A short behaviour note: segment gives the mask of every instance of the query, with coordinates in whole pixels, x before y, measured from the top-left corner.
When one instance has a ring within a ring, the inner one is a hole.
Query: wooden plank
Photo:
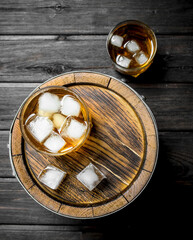
[[[7,147],[9,140],[9,132],[7,131],[0,131],[0,177],[11,177],[12,175],[12,171],[11,166],[9,160],[8,148]]]
[[[34,239],[45,240],[43,239],[52,240],[52,239],[61,240],[65,239],[72,240],[82,240],[82,233],[80,232],[68,232],[64,231],[44,230],[32,231],[28,231],[24,230],[25,231],[17,230],[12,230],[8,229],[10,230],[4,230],[0,232],[0,238],[5,240],[8,239],[23,240],[30,239]]]
[[[146,96],[146,101],[149,106],[153,112],[156,118],[158,125],[159,131],[172,130],[193,130],[193,105],[189,103],[193,103],[193,85],[189,84],[133,84],[133,83],[129,85],[134,88],[140,94]],[[29,85],[27,84],[16,84],[12,85],[3,83],[0,86],[0,129],[5,130],[9,129],[12,121],[18,109],[23,101],[27,96],[38,84]]]
[[[40,230],[41,231],[23,231],[25,232],[19,231],[5,231],[5,230],[0,233],[0,238],[5,240],[8,239],[22,240],[31,239],[35,239],[44,240],[45,238],[48,240],[54,239],[59,240],[65,239],[72,240],[82,240],[82,234],[78,232],[61,232],[49,231],[44,231],[44,232]]]
[[[52,231],[56,231],[73,232],[80,232],[87,231],[96,232],[94,231],[99,230],[98,228],[94,226],[84,225],[26,225],[18,225],[10,224],[12,225],[2,224],[4,225],[0,225],[0,230],[7,230],[9,229],[11,231],[15,230],[22,231],[48,231],[48,230]]]
[[[25,239],[23,240],[30,239],[37,239],[41,240],[50,239],[62,240],[66,239],[71,240],[99,240],[103,239],[103,234],[100,229],[96,229],[95,227],[83,226],[61,226],[55,225],[57,226],[49,225],[1,225],[0,228],[0,238],[3,239],[16,239],[20,240]]]
[[[149,84],[139,85],[131,84],[131,88],[132,87],[140,94],[146,97],[146,102],[154,113],[158,126],[158,130],[164,131],[171,130],[177,130],[175,131],[193,129],[193,123],[190,117],[193,113],[193,107],[188,108],[193,100],[193,85],[189,84],[156,84],[158,85]]]
[[[105,47],[106,35],[98,36],[70,36],[64,37],[57,35],[51,36],[0,36],[0,49],[1,53],[0,70],[0,82],[42,82],[52,77],[65,72],[82,69],[83,70],[91,70],[109,74],[125,81],[142,82],[151,82],[155,83],[160,82],[193,82],[193,63],[192,58],[193,36],[158,36],[158,51],[153,64],[151,66],[147,71],[137,78],[133,78],[122,75],[115,71],[113,68]]]
[[[21,33],[26,34],[37,34],[41,33],[46,34],[53,34],[58,33],[63,34],[90,33],[88,34],[99,33],[107,34],[111,28],[119,22],[129,19],[138,19],[150,25],[156,32],[165,33],[193,33],[192,17],[193,11],[192,6],[192,1],[181,1],[173,0],[169,2],[166,0],[153,1],[149,0],[142,3],[139,1],[137,2],[133,0],[125,1],[107,0],[102,3],[97,1],[82,1],[76,0],[70,1],[53,1],[49,0],[33,1],[33,3],[30,1],[19,0],[16,2],[12,0],[7,1],[2,0],[0,4],[0,32],[4,34],[17,34]]]
[[[8,84],[4,85],[3,83],[0,88],[0,115],[1,113],[0,120],[1,124],[0,125],[0,130],[2,126],[3,129],[9,129],[13,120],[13,119],[17,112],[20,106],[25,99],[30,93],[30,92],[34,90],[34,88],[38,86],[40,84],[21,84],[21,87],[18,88],[19,85],[17,84]],[[8,101],[12,101],[11,102],[9,105]],[[16,103],[17,107],[14,106]]]

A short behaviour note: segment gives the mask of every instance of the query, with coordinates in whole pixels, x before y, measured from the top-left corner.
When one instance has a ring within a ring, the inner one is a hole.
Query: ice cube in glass
[[[135,53],[140,50],[140,46],[138,44],[135,40],[130,40],[124,45],[129,52],[134,53]]]
[[[77,179],[86,187],[91,191],[105,178],[106,178],[104,174],[95,166],[91,163],[85,168],[77,175]]]
[[[66,144],[66,142],[60,135],[53,131],[51,135],[46,140],[44,143],[44,146],[51,152],[56,153],[60,151],[58,150],[61,150]]]
[[[36,140],[41,143],[42,142],[49,136],[53,129],[53,124],[51,120],[49,118],[45,117],[36,116],[27,126],[28,131],[29,131]]]
[[[131,61],[132,60],[124,56],[120,55],[119,54],[116,58],[116,63],[121,66],[125,68],[129,68],[129,66]]]
[[[39,98],[39,107],[40,113],[43,112],[43,113],[46,112],[51,113],[58,112],[60,108],[60,101],[59,97],[55,94],[54,94],[47,92],[45,93],[43,93]]]
[[[50,188],[54,190],[58,188],[58,187],[66,176],[67,174],[67,173],[52,165],[48,165],[46,168],[41,171],[38,177],[39,181],[41,182]]]
[[[113,35],[111,39],[111,44],[118,47],[121,47],[123,42],[123,37],[117,35]]]
[[[148,58],[143,51],[140,51],[135,57],[135,59],[139,65],[142,65],[147,62]]]
[[[80,139],[84,134],[86,132],[87,126],[85,122],[81,122],[73,118],[68,118],[66,124],[63,129],[62,128],[60,135],[61,133],[61,136],[75,140]]]
[[[67,95],[65,96],[64,96],[61,102],[61,113],[66,116],[74,116],[78,117],[80,113],[81,109],[81,106],[79,102],[74,98],[68,95]]]

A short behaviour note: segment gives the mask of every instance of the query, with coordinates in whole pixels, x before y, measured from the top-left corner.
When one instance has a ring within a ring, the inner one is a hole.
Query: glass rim
[[[33,90],[24,101],[22,104],[21,110],[20,111],[19,122],[22,135],[22,136],[27,143],[34,149],[39,152],[45,154],[52,156],[62,156],[74,151],[82,146],[86,140],[90,133],[91,127],[91,117],[87,106],[83,100],[77,93],[72,90],[67,88],[68,87],[60,86],[55,85],[57,86],[52,85],[54,86],[49,86],[40,88],[34,92]],[[81,141],[81,142],[76,145],[68,150],[64,152],[56,153],[54,153],[38,149],[33,143],[27,135],[24,127],[23,120],[24,115],[28,105],[32,102],[35,97],[44,92],[45,92],[50,89],[62,89],[67,91],[73,94],[80,102],[83,106],[85,110],[86,114],[86,122],[87,126],[86,133],[84,137]],[[28,104],[27,106],[25,105]]]
[[[131,72],[140,70],[145,68],[152,63],[152,61],[154,58],[157,51],[157,39],[155,34],[153,30],[146,24],[138,20],[127,20],[120,22],[113,27],[110,31],[107,37],[106,42],[106,47],[108,54],[110,58],[113,63],[114,64],[124,72]],[[146,29],[151,32],[152,35],[155,42],[154,45],[154,49],[153,53],[148,60],[142,67],[128,68],[123,67],[119,65],[114,61],[113,60],[109,52],[108,46],[111,38],[116,29],[117,28],[128,24],[128,25],[133,23],[134,25],[138,25],[145,28]]]

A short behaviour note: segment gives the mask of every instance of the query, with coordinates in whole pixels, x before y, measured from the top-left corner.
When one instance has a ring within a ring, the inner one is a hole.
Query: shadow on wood
[[[140,75],[136,78],[135,78],[131,76],[123,75],[120,73],[118,73],[118,78],[121,79],[123,78],[124,82],[129,83],[158,83],[163,82],[165,81],[165,77],[166,71],[163,71],[163,69],[166,69],[166,61],[163,57],[163,56],[158,53],[157,53],[153,62],[149,69]]]

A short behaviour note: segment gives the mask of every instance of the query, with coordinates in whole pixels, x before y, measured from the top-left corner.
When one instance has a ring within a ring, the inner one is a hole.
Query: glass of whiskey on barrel
[[[148,26],[141,22],[134,20],[129,20],[120,23],[113,28],[110,32],[107,38],[107,49],[110,57],[116,70],[124,74],[130,75],[134,77],[138,76],[142,73],[147,70],[152,63],[157,50],[157,42],[156,37],[154,33]]]
[[[22,107],[20,115],[20,126],[22,134],[26,142],[39,152],[49,154],[47,155],[60,156],[69,153],[80,148],[89,136],[92,124],[90,115],[86,104],[75,91],[73,91],[65,87],[55,86],[51,86],[49,87],[41,88],[28,97]]]

